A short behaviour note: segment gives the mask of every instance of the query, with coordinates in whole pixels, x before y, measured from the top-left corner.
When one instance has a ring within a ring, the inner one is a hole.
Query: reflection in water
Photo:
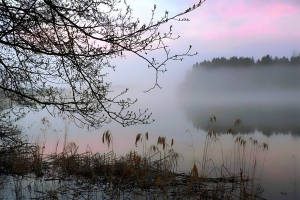
[[[207,120],[210,116],[210,113],[216,115],[218,122],[211,127],[218,132],[226,132],[229,128],[233,128],[235,120],[242,119],[242,124],[236,131],[244,133],[252,133],[256,130],[260,131],[266,135],[270,135],[273,133],[291,133],[294,135],[299,135],[300,131],[299,118],[300,120],[300,108],[295,108],[295,105],[282,105],[278,106],[270,105],[253,105],[245,105],[213,106],[201,107],[196,109],[194,108],[188,108],[186,109],[188,120],[192,122],[194,126],[198,129],[206,129],[207,125]]]
[[[215,131],[224,132],[233,127],[235,120],[241,119],[243,123],[238,129],[237,132],[249,133],[257,130],[266,135],[270,135],[273,133],[290,133],[294,135],[300,135],[300,67],[285,67],[273,67],[229,68],[227,67],[214,69],[202,68],[193,68],[191,72],[187,74],[186,79],[181,85],[179,91],[180,102],[186,113],[188,120],[193,122],[194,127],[198,129],[207,129],[207,119],[212,115],[217,116],[218,122],[213,128]]]

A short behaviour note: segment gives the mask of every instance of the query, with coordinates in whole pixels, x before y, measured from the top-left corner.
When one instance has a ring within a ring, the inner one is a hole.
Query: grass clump
[[[63,152],[56,151],[50,154],[45,154],[43,145],[24,143],[9,154],[6,154],[6,160],[1,157],[4,168],[0,174],[13,178],[0,179],[0,185],[11,181],[15,183],[14,195],[16,199],[28,198],[35,199],[59,199],[63,198],[80,199],[138,199],[142,198],[157,199],[250,199],[259,198],[263,190],[258,182],[263,169],[257,177],[259,156],[263,152],[265,156],[268,149],[267,143],[259,144],[253,137],[247,142],[242,135],[235,134],[234,129],[229,129],[226,133],[233,136],[234,147],[233,154],[229,157],[223,154],[221,138],[221,134],[216,132],[212,129],[207,131],[202,159],[196,159],[192,134],[191,135],[193,152],[192,157],[193,164],[191,170],[186,172],[178,172],[177,168],[179,160],[183,160],[183,156],[174,150],[174,138],[169,141],[165,136],[159,136],[156,143],[146,147],[149,136],[148,132],[144,135],[139,133],[134,140],[135,147],[142,143],[142,154],[138,154],[137,151],[131,150],[127,154],[117,157],[113,147],[113,137],[111,131],[104,131],[101,142],[108,145],[108,153],[93,153],[88,146],[84,153],[79,153],[77,144],[73,142],[64,142]],[[221,166],[215,166],[212,155],[216,145],[220,146],[222,157]],[[216,116],[211,116],[208,128],[216,121]],[[242,126],[241,120],[236,120],[235,127]],[[246,145],[250,145],[250,153],[247,149]]]

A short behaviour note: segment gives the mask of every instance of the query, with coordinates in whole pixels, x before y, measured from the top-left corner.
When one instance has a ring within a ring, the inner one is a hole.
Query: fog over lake
[[[207,120],[211,115],[215,115],[219,122],[213,127],[216,132],[225,132],[234,125],[235,120],[241,119],[243,124],[238,130],[239,132],[250,133],[256,130],[260,131],[264,134],[269,135],[273,133],[289,133],[299,136],[300,132],[300,68],[289,66],[265,66],[243,67],[225,67],[209,68],[200,66],[188,72],[184,81],[179,87],[178,92],[181,106],[185,111],[188,120],[192,122],[195,127],[199,129],[206,129],[207,125]]]

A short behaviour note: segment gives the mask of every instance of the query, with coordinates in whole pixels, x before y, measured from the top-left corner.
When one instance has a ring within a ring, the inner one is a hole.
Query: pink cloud
[[[190,28],[190,34],[198,35],[205,40],[220,40],[228,38],[233,38],[237,40],[241,39],[262,38],[279,38],[300,36],[300,25],[299,21],[300,17],[300,10],[299,6],[278,3],[274,4],[264,4],[259,2],[255,2],[252,4],[246,4],[241,1],[233,3],[228,3],[218,2],[213,5],[205,5],[211,7],[203,9],[203,13],[200,8],[199,14],[194,15],[190,18],[193,22],[198,21],[200,29],[195,32],[194,26]]]
[[[287,4],[278,3],[274,4],[265,4],[262,2],[257,2],[253,4],[246,4],[241,1],[237,1],[239,2],[229,4],[217,3],[216,8],[217,11],[220,16],[224,18],[231,18],[248,17],[250,18],[264,16],[268,18],[280,17],[285,16],[289,17],[291,14],[299,12],[299,8],[295,6]]]

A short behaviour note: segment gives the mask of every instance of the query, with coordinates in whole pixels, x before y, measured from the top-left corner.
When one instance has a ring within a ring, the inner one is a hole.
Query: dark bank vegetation
[[[201,67],[199,66],[208,67],[213,67],[228,66],[233,67],[238,66],[242,67],[247,66],[296,66],[300,67],[300,53],[298,56],[294,55],[289,58],[284,56],[280,58],[276,56],[273,58],[272,56],[268,55],[262,57],[262,58],[255,61],[253,57],[239,57],[235,56],[231,57],[228,59],[224,57],[218,58],[220,57],[214,58],[210,61],[209,60],[205,60],[199,63],[194,64],[193,67]]]
[[[234,132],[241,124],[241,120],[236,120],[235,125],[232,129],[228,129],[227,133],[233,136],[233,146],[232,155],[225,155],[221,147],[222,162],[221,166],[216,166],[211,156],[216,146],[222,146],[222,139],[220,134],[213,131],[213,124],[217,122],[215,116],[211,116],[208,126],[209,130],[207,134],[202,158],[196,158],[194,150],[198,142],[193,141],[192,133],[186,132],[192,137],[190,146],[193,152],[192,168],[185,172],[178,172],[177,167],[179,162],[187,162],[188,158],[184,158],[174,148],[176,141],[160,135],[154,145],[148,145],[150,134],[138,134],[131,142],[141,149],[140,154],[133,149],[125,155],[117,156],[113,149],[113,139],[111,131],[105,131],[101,141],[108,146],[108,153],[93,153],[88,146],[84,153],[79,153],[77,144],[73,142],[64,145],[62,152],[58,152],[57,147],[53,153],[45,154],[45,141],[38,143],[29,143],[25,140],[21,144],[12,142],[7,146],[1,146],[0,158],[1,162],[0,175],[0,198],[5,199],[11,198],[20,199],[139,199],[143,198],[150,199],[262,199],[263,188],[259,185],[263,164],[259,165],[260,156],[265,159],[268,148],[267,143],[259,144],[257,140],[251,138],[246,141],[243,136]],[[43,119],[43,123],[47,123],[47,119]]]

